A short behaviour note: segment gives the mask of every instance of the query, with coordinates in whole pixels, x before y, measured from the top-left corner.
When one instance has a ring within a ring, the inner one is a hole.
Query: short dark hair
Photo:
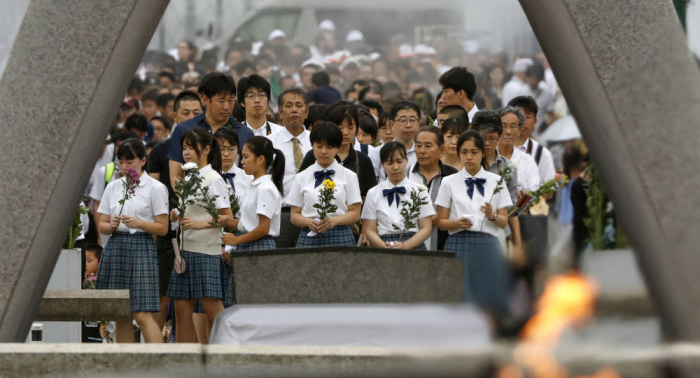
[[[533,77],[541,81],[544,80],[545,75],[545,71],[543,66],[539,61],[535,61],[532,65],[527,68],[526,72],[526,76],[531,77]]]
[[[133,91],[142,92],[144,89],[144,84],[140,77],[136,76],[131,79],[129,86],[127,90],[127,93],[131,93]]]
[[[171,130],[172,128],[172,123],[167,120],[164,116],[156,116],[151,119],[151,122],[155,120],[157,120],[161,122],[167,130]]]
[[[142,159],[147,156],[145,147],[143,143],[140,139],[136,138],[129,138],[121,143],[116,155],[118,160],[125,159],[125,160]]]
[[[475,146],[484,154],[481,164],[483,166],[486,158],[485,155],[485,142],[483,136],[478,132],[474,130],[468,130],[460,135],[457,144],[457,152],[459,157],[461,147],[465,142],[470,140],[474,142]]]
[[[124,129],[128,131],[132,130],[136,130],[140,132],[147,132],[148,128],[148,121],[144,115],[139,113],[135,113],[137,114],[133,114],[127,118],[124,124]]]
[[[232,146],[239,147],[239,139],[236,132],[232,128],[226,127],[220,127],[214,134],[214,138],[221,140],[225,140],[229,142]],[[222,144],[224,143],[220,143],[220,145]]]
[[[348,120],[352,120],[355,125],[359,127],[359,117],[357,109],[351,102],[347,101],[335,101],[329,108],[326,114],[325,120],[329,122],[333,123],[337,125],[341,125],[344,121]]]
[[[376,139],[378,134],[378,126],[376,121],[372,115],[363,111],[359,118],[359,128],[372,137],[372,141]]]
[[[241,75],[249,68],[257,72],[257,68],[255,64],[249,60],[243,60],[235,65],[234,69],[238,75]]]
[[[159,79],[161,77],[166,77],[172,81],[173,83],[176,82],[176,78],[175,77],[171,72],[165,71],[161,71],[158,75]]]
[[[417,140],[419,134],[423,132],[433,133],[438,147],[444,145],[444,136],[443,132],[440,128],[430,125],[428,126],[424,126],[420,128],[417,132],[415,136],[415,140]]]
[[[122,142],[128,139],[134,138],[135,139],[139,139],[139,137],[134,133],[130,131],[124,130],[122,130],[115,135],[113,139],[113,142]]]
[[[230,95],[236,96],[236,86],[233,79],[230,75],[219,72],[211,72],[203,77],[200,83],[198,90],[199,94],[206,96],[211,98],[219,94]]]
[[[296,95],[302,97],[304,102],[305,106],[308,107],[308,98],[307,94],[303,89],[299,88],[291,88],[284,91],[279,95],[278,100],[278,108],[280,111],[283,107],[284,102],[284,98],[288,95]]]
[[[462,107],[458,105],[448,105],[443,108],[438,114],[448,114],[448,118],[459,118],[464,120],[468,125],[469,119],[468,112]]]
[[[156,89],[152,89],[147,91],[142,95],[141,100],[142,103],[147,101],[151,101],[157,104],[158,100],[158,92]]]
[[[539,108],[534,98],[530,96],[519,96],[510,100],[507,106],[520,108],[526,112],[530,113],[536,116],[538,112]]]
[[[168,102],[175,100],[176,96],[170,93],[166,93],[159,95],[157,99],[157,106],[163,108],[167,106]]]
[[[468,130],[468,125],[463,119],[459,118],[449,118],[443,123],[442,128],[443,135],[450,133],[460,135]]]
[[[479,111],[474,115],[472,123],[472,129],[478,131],[482,133],[491,132],[496,132],[499,136],[502,134],[503,130],[501,117],[497,111],[489,109],[485,109]]]
[[[373,109],[377,110],[377,113],[381,115],[384,111],[383,107],[378,101],[374,100],[368,100],[367,99],[360,101],[360,105],[361,104],[365,106],[369,109]]]
[[[92,252],[95,256],[97,258],[98,262],[101,260],[101,256],[103,251],[103,247],[98,244],[89,244],[85,246],[84,251],[87,252]]]
[[[380,153],[380,161],[382,164],[389,161],[392,161],[395,154],[397,151],[404,160],[408,156],[404,145],[396,141],[392,141],[387,143],[381,148]]]
[[[379,88],[370,86],[365,88],[358,94],[358,98],[360,101],[364,101],[367,94],[372,93],[379,94],[383,96],[383,91]]]
[[[182,91],[175,99],[174,106],[174,110],[176,113],[179,109],[182,101],[197,101],[200,105],[201,108],[201,101],[198,95],[195,93],[191,91]]]
[[[342,133],[336,124],[329,122],[322,122],[315,126],[314,126],[309,136],[311,144],[318,143],[325,143],[328,147],[335,148],[339,148],[342,143],[343,137]]]
[[[321,104],[314,104],[309,107],[309,112],[307,117],[304,121],[304,125],[305,125],[307,129],[314,126],[317,122],[322,121],[325,119],[326,114],[328,110],[328,106]]]
[[[463,90],[470,101],[473,101],[474,94],[476,93],[476,81],[474,75],[468,71],[466,67],[454,67],[442,75],[439,79],[439,83],[443,88],[448,88],[452,89],[456,92]]]
[[[329,74],[323,71],[320,71],[315,73],[312,76],[312,82],[315,86],[319,87],[324,86],[328,86],[330,83],[330,79]]]
[[[402,100],[393,105],[391,109],[391,120],[395,120],[397,115],[399,111],[406,110],[411,110],[415,111],[418,117],[421,118],[421,110],[419,106],[413,102],[406,100]]]
[[[382,125],[386,125],[391,118],[391,112],[389,111],[383,111],[380,115],[378,123],[378,126],[381,127]]]
[[[264,92],[267,95],[268,101],[271,97],[271,87],[268,81],[261,76],[257,74],[252,74],[251,76],[240,78],[238,85],[238,93],[237,97],[242,107],[245,108],[244,103],[244,97],[248,90],[252,88],[256,88]]]

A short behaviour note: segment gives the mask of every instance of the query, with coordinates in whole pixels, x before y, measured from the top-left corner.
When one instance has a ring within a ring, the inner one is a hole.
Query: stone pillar
[[[624,231],[634,247],[641,270],[661,318],[666,337],[673,340],[700,341],[700,294],[697,269],[700,264],[698,218],[700,178],[695,168],[700,158],[700,105],[700,73],[687,47],[686,38],[670,0],[635,1],[631,0],[519,0],[548,59],[595,162],[600,169],[604,183],[614,204]]]
[[[0,174],[0,242],[3,251],[0,266],[0,342],[22,342],[27,335],[81,197],[128,84],[169,1],[165,0],[66,0],[62,1],[32,0],[27,10],[0,83],[0,112],[2,119]]]

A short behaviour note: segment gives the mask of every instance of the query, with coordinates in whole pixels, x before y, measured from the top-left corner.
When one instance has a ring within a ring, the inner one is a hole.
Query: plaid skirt
[[[308,227],[303,228],[300,232],[296,248],[324,247],[322,246],[356,246],[356,241],[350,228],[350,226],[345,225],[343,226],[337,226],[332,228],[324,233],[319,233],[312,237],[308,237],[307,235],[310,231]]]
[[[274,240],[271,236],[267,235],[254,241],[237,245],[236,251],[263,250],[272,250],[276,249],[276,244]]]
[[[222,289],[223,293],[223,297],[222,301],[224,308],[228,308],[234,304],[233,293],[232,277],[231,272],[231,267],[222,260],[224,259],[220,259],[221,261],[220,267],[221,271],[220,273]],[[198,298],[195,303],[195,313],[205,314],[203,306]]]
[[[386,234],[380,236],[383,241],[386,242],[398,241],[399,239],[400,234]],[[403,236],[403,240],[405,241],[409,239],[415,235],[415,233],[413,232],[405,232]],[[424,243],[421,243],[420,245],[412,249],[415,250],[427,250]]]
[[[186,269],[184,273],[179,274],[173,269],[167,295],[169,298],[178,299],[187,299],[214,298],[224,300],[225,298],[224,282],[226,281],[226,269],[222,268],[222,265],[226,265],[221,255],[211,255],[183,250],[180,253],[186,264]],[[230,269],[228,275],[230,281]]]
[[[462,300],[466,302],[473,302],[490,310],[499,313],[508,313],[508,299],[510,291],[510,274],[507,263],[500,250],[500,245],[497,238],[487,233],[465,230],[449,236],[446,242],[444,250],[454,252],[463,262],[463,287]]]
[[[123,290],[128,288],[130,299],[130,312],[156,312],[160,311],[159,290],[158,259],[155,242],[150,234],[143,232],[132,234],[128,232],[114,232],[107,243],[100,259],[96,289]]]

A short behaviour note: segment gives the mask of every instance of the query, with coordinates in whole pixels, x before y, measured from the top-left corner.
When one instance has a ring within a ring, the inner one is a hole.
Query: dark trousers
[[[281,213],[280,231],[280,235],[275,238],[276,248],[296,248],[297,240],[301,230],[300,228],[292,224],[290,218],[290,207],[283,207]]]

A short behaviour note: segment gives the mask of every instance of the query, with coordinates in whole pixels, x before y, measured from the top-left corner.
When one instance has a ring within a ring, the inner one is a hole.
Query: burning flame
[[[597,289],[593,282],[580,273],[571,272],[564,275],[552,277],[548,281],[544,291],[535,306],[536,312],[521,331],[521,342],[514,350],[513,357],[516,364],[507,366],[500,371],[499,378],[524,378],[523,369],[528,370],[533,378],[569,378],[569,373],[555,359],[553,350],[563,332],[569,327],[583,324],[594,312]],[[620,378],[619,373],[609,368],[603,368],[597,374],[584,378]]]

